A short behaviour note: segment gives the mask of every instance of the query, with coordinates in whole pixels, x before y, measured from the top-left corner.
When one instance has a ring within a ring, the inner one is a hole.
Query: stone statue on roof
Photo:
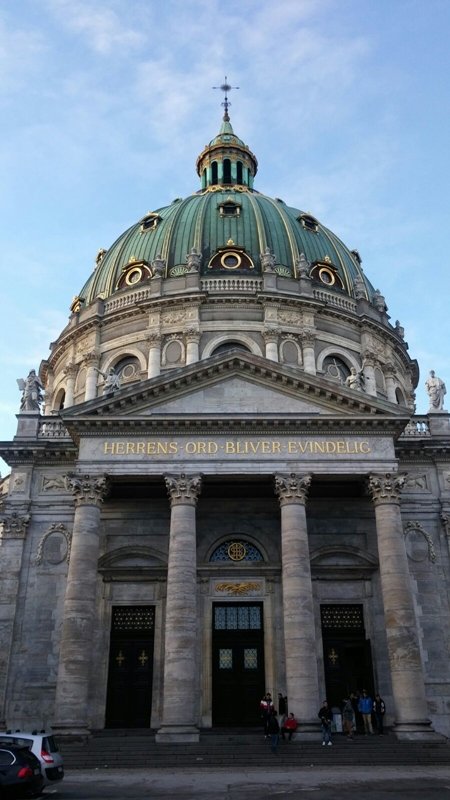
[[[33,368],[29,373],[26,379],[17,379],[18,388],[22,391],[22,396],[20,408],[20,412],[35,411],[40,411],[40,407],[43,401],[43,392],[44,388],[35,370]]]
[[[434,412],[443,410],[444,398],[446,391],[446,387],[444,381],[435,375],[435,370],[430,370],[428,378],[425,383],[425,387],[428,394],[430,403],[429,412]]]

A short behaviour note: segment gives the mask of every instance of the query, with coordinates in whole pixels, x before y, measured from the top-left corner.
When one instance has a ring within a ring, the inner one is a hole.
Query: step
[[[255,735],[202,733],[200,742],[191,744],[157,744],[153,735],[95,735],[85,742],[60,742],[66,770],[98,767],[129,769],[154,767],[165,768],[196,766],[265,766],[268,759],[274,759],[279,765],[290,767],[317,765],[351,765],[355,763],[376,766],[420,764],[450,765],[450,746],[448,741],[407,742],[398,740],[392,735],[368,737],[360,736],[351,741],[338,734],[333,737],[333,747],[322,747],[319,736],[317,742],[280,742],[277,754],[271,754],[269,742],[259,732]]]

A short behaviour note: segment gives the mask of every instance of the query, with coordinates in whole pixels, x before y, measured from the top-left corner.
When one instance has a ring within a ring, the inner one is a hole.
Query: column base
[[[299,724],[293,738],[297,741],[316,742],[320,737],[320,732],[321,728],[319,723],[314,721],[309,722],[304,722]]]
[[[398,740],[416,741],[445,740],[446,737],[436,732],[428,719],[423,721],[414,721],[402,723],[398,722],[394,723],[392,731]]]
[[[162,725],[155,735],[155,743],[198,743],[200,739],[200,734],[199,729],[194,726],[184,725]]]
[[[63,739],[66,741],[85,741],[91,737],[91,730],[85,726],[78,723],[69,724],[55,722],[51,727],[53,734],[57,735],[59,739]]]

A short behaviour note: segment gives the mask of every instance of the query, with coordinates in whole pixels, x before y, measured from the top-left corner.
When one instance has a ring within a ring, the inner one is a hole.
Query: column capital
[[[110,489],[110,483],[107,475],[89,476],[91,475],[77,475],[73,473],[67,475],[67,485],[69,489],[73,494],[76,506],[85,505],[100,505],[108,494]]]
[[[83,353],[83,360],[84,364],[88,367],[90,366],[94,366],[98,363],[99,357],[99,355],[97,351],[93,350],[88,352]]]
[[[288,475],[275,474],[275,491],[281,505],[293,503],[306,504],[308,491],[311,483],[312,475],[300,475],[292,473]]]
[[[72,362],[69,362],[63,370],[64,375],[69,379],[72,378],[76,378],[78,370],[78,365]]]
[[[406,481],[407,473],[395,474],[387,473],[383,475],[377,474],[369,474],[368,483],[368,487],[372,500],[375,505],[383,503],[399,503],[401,492]]]
[[[200,333],[198,329],[193,327],[185,329],[185,334],[186,342],[191,343],[198,343],[200,340]]]
[[[1,521],[2,529],[1,535],[3,539],[24,539],[26,535],[28,525],[32,516],[28,513],[20,514],[18,512],[12,511],[4,515]]]
[[[188,476],[182,472],[180,475],[164,475],[167,490],[172,505],[196,505],[199,496],[201,491],[201,486],[202,480],[200,475]]]
[[[279,331],[276,327],[272,327],[268,326],[263,331],[263,336],[266,343],[270,342],[277,343],[278,341]]]
[[[145,338],[148,343],[150,347],[158,347],[161,345],[162,337],[160,331],[151,331],[147,332]]]
[[[317,336],[316,331],[310,328],[304,328],[300,333],[300,338],[304,345],[314,346]]]

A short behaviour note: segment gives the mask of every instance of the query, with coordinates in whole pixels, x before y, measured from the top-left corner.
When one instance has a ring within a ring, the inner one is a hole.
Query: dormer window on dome
[[[141,232],[145,232],[155,230],[158,225],[162,219],[160,215],[156,213],[152,212],[148,212],[142,220],[141,223]]]
[[[302,214],[297,218],[304,228],[309,231],[313,232],[317,232],[319,223],[312,215],[308,214]]]
[[[223,270],[227,271],[242,270],[254,270],[254,264],[243,248],[236,246],[232,240],[229,240],[226,248],[219,249],[212,257],[208,265],[208,270]]]
[[[148,264],[146,261],[138,261],[132,257],[127,265],[124,266],[116,287],[117,290],[131,287],[143,281],[152,277],[152,273]]]
[[[219,212],[221,217],[227,216],[228,217],[236,217],[240,216],[241,210],[241,204],[237,203],[229,196],[226,200],[219,205]]]
[[[344,286],[342,281],[335,266],[331,262],[328,256],[322,261],[318,261],[314,264],[310,274],[311,278],[320,282],[330,287],[344,289]]]

